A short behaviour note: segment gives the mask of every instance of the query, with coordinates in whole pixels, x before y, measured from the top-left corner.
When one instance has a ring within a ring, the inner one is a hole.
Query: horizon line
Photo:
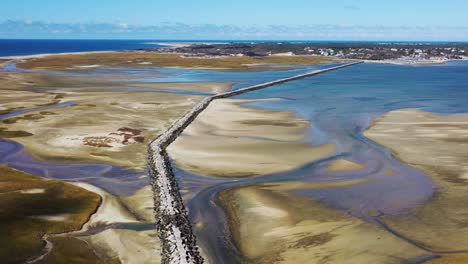
[[[367,42],[371,43],[380,42],[407,43],[421,42],[432,43],[468,43],[468,40],[366,40],[328,39],[311,39],[307,40],[303,39],[162,39],[140,38],[33,38],[35,37],[27,38],[4,38],[0,37],[0,40],[58,40],[56,41],[65,40],[90,40],[113,41],[147,41],[168,42],[166,43],[175,42],[241,42],[296,42],[300,43],[301,42],[305,43],[310,42]]]

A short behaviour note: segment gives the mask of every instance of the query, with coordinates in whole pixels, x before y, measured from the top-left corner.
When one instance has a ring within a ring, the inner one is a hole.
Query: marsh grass
[[[38,120],[43,118],[45,117],[41,114],[40,114],[34,113],[36,114],[27,114],[23,116],[12,117],[2,120],[3,123],[8,124],[13,124],[20,120],[24,120],[33,121]]]
[[[114,53],[83,54],[67,55],[58,55],[48,56],[41,58],[30,59],[17,65],[18,67],[30,69],[37,68],[48,68],[64,70],[71,67],[89,65],[122,66],[166,67],[206,68],[217,69],[253,69],[252,65],[262,64],[297,65],[313,65],[332,61],[332,59],[323,57],[313,56],[280,56],[250,57],[246,56],[240,57],[223,57],[205,58],[184,57],[180,54],[170,54],[150,52],[119,52],[118,54]],[[142,65],[141,62],[151,62],[151,65]]]
[[[9,131],[5,128],[0,128],[0,138],[12,138],[23,137],[32,136],[33,134],[26,131],[20,131],[22,130],[16,131]]]
[[[9,108],[2,110],[0,110],[0,115],[12,113],[11,112],[21,109],[24,109],[24,107],[11,107],[13,108]]]
[[[3,263],[18,263],[35,256],[39,255],[44,246],[42,235],[47,234],[62,233],[80,229],[90,216],[97,208],[100,202],[100,196],[83,189],[57,180],[47,180],[22,172],[13,169],[3,164],[0,168],[0,258]],[[36,217],[53,216],[55,215],[68,215],[64,221],[53,221]],[[43,190],[40,192],[20,192],[28,190]]]
[[[56,237],[50,239],[54,246],[54,250],[43,259],[35,263],[38,264],[61,264],[65,263],[84,264],[115,264],[120,263],[116,260],[110,259],[103,260],[98,257],[94,251],[86,242],[74,237]]]

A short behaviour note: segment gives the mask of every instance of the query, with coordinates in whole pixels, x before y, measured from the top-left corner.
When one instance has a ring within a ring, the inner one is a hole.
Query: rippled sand
[[[404,217],[383,217],[383,222],[397,232],[421,244],[428,249],[441,253],[468,253],[468,209],[465,204],[468,199],[468,114],[442,115],[426,112],[414,109],[405,109],[391,112],[379,118],[372,125],[364,134],[369,138],[391,150],[398,159],[426,172],[438,186],[433,197],[426,203],[410,211]],[[429,263],[468,263],[468,257],[461,255],[435,260]]]

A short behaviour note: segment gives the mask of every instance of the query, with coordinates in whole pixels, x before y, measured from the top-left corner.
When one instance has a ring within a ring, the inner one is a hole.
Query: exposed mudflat
[[[468,165],[467,161],[468,153],[468,114],[441,115],[414,109],[405,109],[387,113],[375,120],[373,124],[364,134],[369,138],[391,150],[400,160],[426,172],[437,185],[434,195],[431,199],[400,217],[383,217],[382,222],[395,231],[419,243],[431,251],[442,253],[460,253],[460,256],[452,256],[433,261],[436,263],[461,263],[468,261],[464,253],[468,253],[468,210],[465,202],[468,198]]]

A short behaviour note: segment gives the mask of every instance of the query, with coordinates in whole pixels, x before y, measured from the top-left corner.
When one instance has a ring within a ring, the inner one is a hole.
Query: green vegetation
[[[57,113],[49,111],[40,111],[40,114],[43,115],[57,115]]]
[[[87,243],[79,239],[71,237],[56,237],[50,239],[54,246],[54,250],[53,250],[43,259],[35,263],[38,264],[66,264],[70,263],[79,264],[115,264],[120,263],[116,260],[111,259],[101,260]]]
[[[97,208],[100,202],[99,196],[81,188],[56,180],[46,180],[11,168],[3,165],[0,169],[0,258],[3,263],[19,263],[40,254],[44,246],[43,235],[50,234],[68,232],[80,229],[90,216]],[[52,216],[61,216],[64,220],[57,219]]]
[[[253,68],[248,64],[279,64],[288,65],[292,64],[305,65],[310,65],[328,62],[332,59],[315,56],[278,56],[256,57],[242,56],[244,57],[224,57],[204,58],[184,57],[180,54],[166,54],[151,52],[119,52],[117,56],[113,53],[84,54],[66,55],[56,55],[39,58],[31,59],[25,62],[18,63],[17,67],[32,69],[36,68],[59,69],[64,70],[68,67],[90,65],[121,66],[140,66],[175,67],[198,68],[210,68],[214,69],[218,68],[233,69],[249,69]],[[152,64],[141,64],[143,61]]]
[[[21,117],[19,116],[17,117],[13,117],[5,119],[2,122],[6,124],[13,124],[20,120],[38,120],[43,118],[45,117],[41,114],[27,114]]]
[[[60,100],[59,99],[56,99],[52,100],[51,102],[43,104],[39,104],[36,106],[50,106],[60,103]],[[57,97],[56,95],[55,99],[56,97]]]
[[[0,115],[8,114],[12,112],[13,111],[25,108],[23,107],[11,107],[13,108],[9,108],[2,110],[0,110]]]
[[[16,131],[9,131],[5,128],[0,128],[0,138],[12,138],[23,137],[32,136],[33,134],[26,131],[20,131],[22,130]]]

